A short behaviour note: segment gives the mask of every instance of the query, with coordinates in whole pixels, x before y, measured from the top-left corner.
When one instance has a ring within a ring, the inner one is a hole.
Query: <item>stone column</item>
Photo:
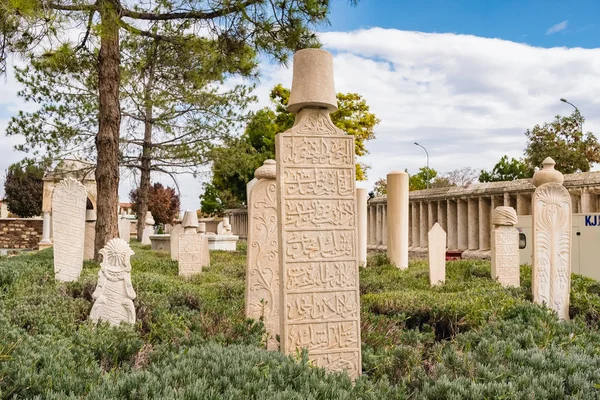
[[[382,206],[382,244],[383,246],[387,246],[388,242],[388,230],[387,226],[388,222],[387,217],[388,208],[387,203],[382,203],[381,208]]]
[[[581,213],[595,213],[597,209],[597,198],[596,194],[589,192],[589,189],[583,187],[581,197]]]
[[[409,248],[412,248],[413,246],[412,231],[412,207],[413,207],[412,203],[409,202],[408,211],[408,238]]]
[[[428,204],[428,231],[430,230],[437,221],[437,202],[433,201],[428,201],[427,206]]]
[[[95,229],[97,216],[96,211],[92,209],[93,210],[86,210],[85,236],[84,241],[84,260],[89,260],[94,259],[95,241]]]
[[[439,200],[437,203],[437,221],[440,225],[444,231],[448,232],[447,215],[447,201],[445,200]]]
[[[387,174],[387,188],[388,210],[387,229],[389,241],[387,248],[388,257],[392,263],[402,270],[408,267],[408,234],[409,228],[408,224],[409,206],[409,196],[408,173],[401,171],[394,171]]]
[[[518,216],[521,215],[531,215],[531,199],[530,195],[526,194],[518,194],[517,197],[517,207],[516,211]]]
[[[580,202],[581,198],[579,195],[575,194],[570,194],[571,200],[572,213],[577,213],[581,212]]]
[[[497,280],[505,287],[520,287],[519,246],[519,232],[513,227],[517,222],[517,214],[513,208],[501,206],[494,209],[492,216],[494,228],[491,234],[491,273],[492,279]]]
[[[479,197],[479,250],[490,250],[490,225],[491,217],[490,215],[491,199],[487,197]]]
[[[365,267],[367,260],[367,210],[368,212],[367,203],[369,197],[368,193],[368,189],[360,188],[356,188],[357,204],[357,213],[358,235],[358,251],[359,265]]]
[[[40,250],[47,248],[52,246],[52,242],[50,238],[51,220],[51,216],[49,211],[44,211],[43,216],[43,229],[42,238],[38,246]]]
[[[503,196],[503,206],[509,207],[513,207],[511,206],[510,193],[504,193]]]
[[[428,246],[428,204],[422,201],[419,202],[420,214],[420,247],[425,250]]]
[[[382,244],[382,223],[383,225],[382,216],[382,206],[379,202],[376,206],[376,245],[379,246]]]
[[[447,200],[446,204],[447,206],[447,231],[448,249],[454,250],[458,249],[458,240],[457,217],[457,201],[451,200]]]
[[[532,218],[533,234],[532,287],[534,302],[545,305],[556,312],[561,319],[569,319],[571,265],[572,217],[571,196],[562,184],[564,179],[563,175],[554,169],[555,162],[549,157],[543,161],[543,168],[534,174],[533,183],[536,187],[532,200],[533,210]]]
[[[477,198],[470,198],[468,201],[468,250],[479,250],[479,203]]]
[[[421,244],[420,243],[420,207],[418,202],[412,202],[412,211],[411,209],[412,217],[412,224],[411,228],[412,232],[412,248],[419,248]]]
[[[467,200],[457,199],[457,246],[459,250],[467,250],[469,246],[468,245],[468,209]]]

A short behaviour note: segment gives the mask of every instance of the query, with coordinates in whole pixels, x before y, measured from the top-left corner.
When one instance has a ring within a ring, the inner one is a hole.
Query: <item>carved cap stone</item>
[[[337,111],[337,102],[334,84],[333,71],[333,58],[332,54],[324,50],[318,49],[303,49],[294,54],[292,87],[290,97],[288,103],[288,110],[293,113],[297,113],[303,108],[307,107],[326,108],[330,113]]]
[[[557,183],[562,184],[564,180],[564,176],[561,172],[554,169],[555,162],[552,158],[548,157],[542,162],[543,168],[535,172],[533,176],[533,184],[537,187],[543,184],[553,182]]]
[[[505,206],[501,206],[495,208],[492,213],[492,221],[493,225],[506,226],[513,226],[517,224],[518,220],[516,212],[514,208]]]
[[[264,161],[262,166],[256,169],[254,175],[256,179],[276,179],[276,160],[268,159]]]
[[[186,210],[184,214],[183,220],[182,223],[183,228],[197,228],[198,226],[198,220],[196,212],[188,210]]]
[[[154,225],[155,223],[155,221],[150,211],[147,211],[145,218],[145,224],[148,225]]]

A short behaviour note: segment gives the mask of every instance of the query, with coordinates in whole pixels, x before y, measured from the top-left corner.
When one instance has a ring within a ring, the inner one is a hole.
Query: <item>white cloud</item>
[[[554,25],[547,29],[546,34],[546,35],[550,35],[564,30],[567,28],[568,24],[568,20],[564,20],[566,21],[563,21]]]
[[[326,49],[334,53],[336,88],[338,92],[357,92],[365,97],[372,110],[382,121],[376,129],[376,139],[367,144],[370,154],[362,160],[371,165],[367,188],[390,171],[407,168],[412,173],[425,165],[425,153],[412,142],[417,141],[429,150],[431,167],[441,173],[465,166],[489,169],[505,154],[511,157],[521,157],[525,144],[524,132],[538,123],[550,122],[556,114],[568,115],[572,108],[558,100],[563,97],[574,103],[586,118],[585,131],[600,132],[600,99],[596,95],[600,90],[600,49],[564,48],[539,48],[504,40],[452,34],[431,34],[373,28],[354,32],[333,32],[320,34]],[[292,69],[263,63],[260,83],[257,89],[261,107],[269,104],[268,92],[278,82],[290,88]],[[178,179],[182,190],[182,209],[195,209],[199,206],[198,195],[203,191],[199,179],[181,175]],[[121,180],[121,199],[126,201],[131,182],[124,176]],[[10,146],[0,146],[0,171],[9,166],[4,156]],[[0,84],[4,96],[14,89]],[[172,185],[170,178],[156,179]],[[5,137],[1,144],[8,144]]]

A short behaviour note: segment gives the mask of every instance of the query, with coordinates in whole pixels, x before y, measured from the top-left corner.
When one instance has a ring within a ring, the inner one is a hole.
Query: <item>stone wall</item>
[[[0,219],[0,248],[5,249],[37,249],[42,235],[43,223],[43,219],[18,219],[10,218],[8,219]]]

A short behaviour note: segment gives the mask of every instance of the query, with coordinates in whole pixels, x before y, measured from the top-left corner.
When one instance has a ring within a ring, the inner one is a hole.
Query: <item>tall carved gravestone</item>
[[[103,256],[99,273],[97,286],[92,296],[95,301],[90,313],[90,319],[95,322],[102,321],[107,321],[112,325],[118,325],[122,322],[133,324],[136,319],[136,315],[133,300],[137,297],[133,288],[131,278],[131,267],[130,258],[134,253],[129,246],[126,241],[120,238],[114,238],[109,241],[104,248],[99,251],[99,254]]]
[[[554,169],[555,162],[549,157],[543,161],[543,169],[536,172],[533,178],[533,183],[536,187],[532,200],[533,248],[532,279],[533,298],[535,303],[543,304],[556,311],[561,319],[569,319],[570,276],[571,272],[571,225],[572,215],[571,198],[569,193],[562,184],[564,178],[562,174]]]
[[[178,251],[179,275],[185,276],[189,276],[203,272],[202,271],[204,257],[203,254],[203,236],[197,233],[198,221],[196,213],[192,211],[186,211],[182,222],[183,232],[179,234],[179,247]]]
[[[177,259],[178,261],[179,249],[179,235],[183,232],[183,228],[181,224],[177,224],[172,230],[171,232],[170,241],[170,251],[171,259],[176,261]]]
[[[294,127],[276,136],[279,242],[279,252],[281,259],[281,351],[289,355],[302,348],[308,348],[309,357],[316,365],[331,370],[346,370],[353,378],[361,374],[360,306],[358,278],[357,229],[355,183],[354,138],[334,126],[329,114],[337,109],[337,104],[333,80],[333,60],[331,54],[319,49],[304,49],[294,55],[294,74],[288,110],[296,115]]]
[[[436,222],[428,233],[428,255],[429,265],[430,285],[433,286],[440,285],[445,283],[446,273],[446,233],[440,225]]]
[[[519,233],[514,226],[518,221],[516,211],[511,207],[502,206],[494,209],[492,213],[492,223],[494,227],[491,233],[491,271],[492,279],[498,280],[504,287],[520,287],[519,246]]]
[[[268,335],[267,348],[271,350],[277,350],[278,346],[276,338],[280,333],[280,291],[278,235],[278,224],[276,174],[275,160],[267,160],[255,172],[256,181],[249,192],[248,205],[248,239],[247,262],[246,297],[245,308],[247,317],[257,320],[263,320]]]
[[[85,188],[82,184],[72,177],[68,177],[60,182],[54,189],[52,197],[52,216],[54,243],[53,249],[55,277],[61,281],[74,281],[78,279],[83,266],[85,231],[85,220],[87,196]]]
[[[143,232],[141,243],[147,245],[151,244],[150,235],[153,235],[154,231],[154,227],[155,221],[150,211],[147,211],[144,222],[145,226]]]

